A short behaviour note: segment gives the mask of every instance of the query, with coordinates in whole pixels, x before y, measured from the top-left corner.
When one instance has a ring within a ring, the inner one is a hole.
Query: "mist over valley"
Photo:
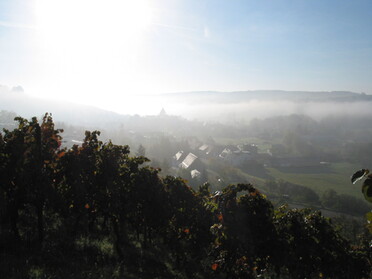
[[[141,116],[158,115],[163,108],[169,115],[180,116],[187,119],[228,124],[233,125],[243,123],[247,124],[253,119],[261,119],[278,116],[296,114],[309,116],[317,121],[328,117],[372,117],[372,110],[369,109],[372,103],[372,96],[363,93],[345,92],[336,91],[332,92],[321,92],[264,90],[235,92],[221,92],[209,91],[142,95],[130,95],[121,103],[116,104],[116,111],[74,103],[74,99],[68,102],[60,100],[34,98],[23,91],[22,87],[14,87],[0,86],[0,109],[16,112],[28,117],[42,114],[47,111],[52,111],[56,120],[71,122],[79,121],[83,125],[104,125],[108,122],[114,123],[120,121],[123,117],[137,115]]]

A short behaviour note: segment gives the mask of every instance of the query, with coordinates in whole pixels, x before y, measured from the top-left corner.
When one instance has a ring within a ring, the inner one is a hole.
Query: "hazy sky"
[[[227,91],[265,89],[300,90],[344,90],[372,93],[372,0],[255,0],[132,0],[0,0],[0,84],[11,86],[22,85],[29,94],[44,97],[69,99],[77,102],[91,104],[119,111],[130,94],[148,94],[166,92],[205,90]]]

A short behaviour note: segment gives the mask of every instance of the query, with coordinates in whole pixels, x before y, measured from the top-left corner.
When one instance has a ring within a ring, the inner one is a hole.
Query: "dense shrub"
[[[197,192],[189,187],[184,180],[172,176],[160,177],[157,170],[143,164],[148,161],[144,156],[129,157],[129,146],[119,146],[110,142],[104,143],[99,141],[99,131],[87,132],[81,146],[75,145],[69,149],[61,149],[61,130],[55,129],[51,116],[46,114],[41,123],[34,118],[30,121],[17,117],[18,127],[12,131],[6,130],[0,137],[0,254],[0,273],[3,278],[65,278],[67,274],[69,278],[253,278],[260,276],[272,278],[368,278],[370,270],[367,246],[352,247],[319,212],[281,208],[275,211],[271,202],[250,184],[231,185],[219,192],[211,194],[209,184],[202,185]],[[278,185],[279,189],[292,186]]]

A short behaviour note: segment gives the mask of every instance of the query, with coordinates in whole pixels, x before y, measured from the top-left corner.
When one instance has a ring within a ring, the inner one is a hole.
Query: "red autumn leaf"
[[[250,193],[250,195],[254,197],[260,194],[258,190],[254,190],[256,191]]]
[[[59,158],[63,157],[65,154],[65,152],[63,151],[59,153],[58,153],[57,157],[58,155],[58,159]]]

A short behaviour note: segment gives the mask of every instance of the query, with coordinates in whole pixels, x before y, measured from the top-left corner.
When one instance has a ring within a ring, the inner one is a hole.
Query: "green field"
[[[282,179],[286,181],[308,187],[321,194],[328,189],[333,189],[338,193],[351,195],[358,198],[362,198],[361,187],[362,183],[360,182],[353,185],[350,181],[350,177],[356,170],[361,169],[361,166],[348,163],[334,163],[327,167],[326,171],[323,169],[319,169],[319,172],[314,171],[310,172],[305,169],[294,168],[290,169],[290,168],[279,170],[275,168],[269,168],[267,169],[270,175],[276,179]]]
[[[265,176],[257,174],[253,171],[247,171],[243,169],[235,168],[235,174],[225,178],[227,183],[246,183],[248,182],[260,189],[264,189],[265,181],[274,179],[276,180],[281,179],[288,182],[308,187],[316,192],[320,195],[327,189],[333,189],[339,194],[347,194],[359,198],[363,198],[361,191],[362,182],[357,182],[355,185],[351,184],[350,179],[351,175],[356,171],[362,168],[360,165],[343,162],[344,163],[333,163],[329,166],[309,167],[296,167],[274,168],[266,168],[266,174]],[[212,185],[218,185],[214,178],[220,177],[220,174],[213,171],[209,170],[209,178]]]
[[[312,189],[320,195],[327,189],[333,189],[339,194],[347,194],[358,198],[362,198],[361,188],[362,182],[356,183],[354,186],[350,181],[350,176],[356,171],[365,166],[343,162],[344,163],[333,163],[328,166],[311,167],[275,168],[266,168],[268,178],[258,177],[254,173],[246,172],[240,169],[238,172],[239,176],[246,182],[249,182],[261,189],[267,179],[281,179],[296,184],[308,187]],[[250,138],[241,138],[237,139],[225,138],[217,138],[215,139],[218,144],[229,144],[234,145],[238,143],[253,143],[257,145],[260,153],[264,153],[271,148],[273,143],[278,143],[281,141],[275,142],[269,142],[259,138],[252,137]]]

